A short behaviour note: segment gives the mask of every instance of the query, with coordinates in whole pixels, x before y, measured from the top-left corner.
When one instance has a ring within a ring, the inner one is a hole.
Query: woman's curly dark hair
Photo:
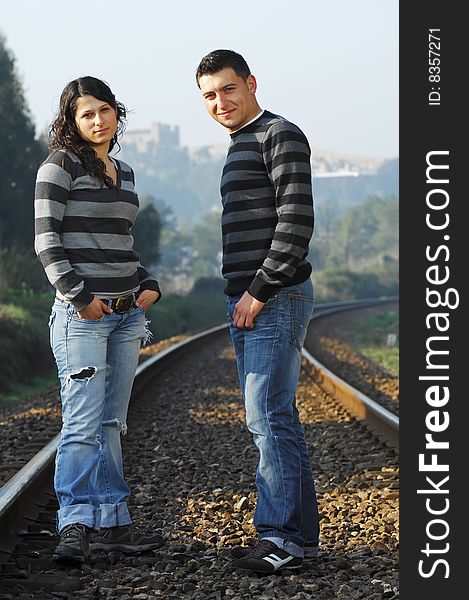
[[[67,84],[61,94],[58,112],[50,127],[50,150],[67,149],[75,153],[79,158],[85,170],[90,176],[94,176],[102,183],[110,187],[115,187],[113,181],[105,172],[105,164],[97,155],[92,146],[80,136],[75,120],[78,97],[89,95],[107,103],[115,109],[117,118],[117,130],[109,145],[109,152],[116,145],[120,148],[118,140],[125,128],[126,108],[122,103],[118,102],[108,85],[95,77],[87,76],[73,80]]]

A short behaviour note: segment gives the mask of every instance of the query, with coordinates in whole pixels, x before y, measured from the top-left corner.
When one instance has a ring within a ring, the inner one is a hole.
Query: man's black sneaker
[[[90,557],[89,534],[89,530],[86,526],[77,523],[66,526],[60,533],[60,541],[53,554],[53,559],[58,562],[65,564],[80,564],[86,562]]]
[[[258,572],[272,573],[284,569],[297,569],[301,567],[304,559],[296,557],[281,549],[277,545],[270,541],[266,540],[261,540],[258,544],[242,557],[232,562],[231,567]]]
[[[121,526],[111,528],[101,529],[100,532],[92,537],[90,545],[91,549],[113,550],[117,550],[126,553],[134,553],[146,551],[158,548],[164,545],[164,538],[158,534],[151,535],[137,532],[129,526]]]
[[[250,546],[244,547],[240,546],[236,546],[231,549],[231,554],[233,558],[237,559],[242,558],[249,554],[256,546]],[[316,558],[319,554],[319,550],[318,546],[309,546],[304,548],[304,559]]]

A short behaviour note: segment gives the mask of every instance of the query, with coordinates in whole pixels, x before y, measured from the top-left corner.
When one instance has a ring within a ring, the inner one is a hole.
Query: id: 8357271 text
[[[440,29],[428,29],[428,81],[430,85],[430,90],[428,96],[428,102],[429,106],[439,106],[441,102],[441,89],[440,85],[441,75],[441,57],[440,52],[441,48],[440,39]]]

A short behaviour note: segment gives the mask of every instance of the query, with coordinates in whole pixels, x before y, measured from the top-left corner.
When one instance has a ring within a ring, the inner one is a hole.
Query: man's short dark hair
[[[197,84],[200,88],[199,81],[200,77],[204,75],[212,75],[225,68],[232,68],[238,76],[246,80],[251,74],[250,68],[244,58],[239,54],[231,50],[223,49],[219,49],[211,52],[202,58],[196,72],[196,78]]]

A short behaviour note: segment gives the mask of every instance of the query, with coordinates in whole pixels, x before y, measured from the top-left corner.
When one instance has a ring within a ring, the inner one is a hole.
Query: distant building
[[[150,129],[129,131],[125,131],[123,138],[123,144],[131,144],[135,146],[138,153],[144,153],[147,151],[150,144],[157,144],[163,146],[167,146],[178,147],[180,144],[179,127],[160,123],[152,123]]]

